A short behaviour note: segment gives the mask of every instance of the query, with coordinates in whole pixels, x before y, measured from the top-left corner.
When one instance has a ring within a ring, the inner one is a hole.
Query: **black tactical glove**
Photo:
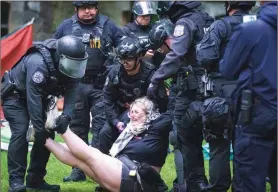
[[[158,91],[158,85],[153,83],[150,83],[150,84],[147,91],[147,95],[151,100],[155,100],[156,99],[156,95]]]
[[[63,114],[59,116],[56,120],[55,126],[54,129],[57,133],[61,134],[65,133],[69,124],[71,120],[71,118],[67,115]]]
[[[44,131],[35,131],[35,144],[37,145],[44,146],[45,142],[46,144],[46,139],[48,138],[47,133]]]

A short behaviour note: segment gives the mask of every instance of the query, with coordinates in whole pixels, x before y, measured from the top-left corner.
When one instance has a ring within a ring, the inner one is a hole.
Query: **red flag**
[[[1,39],[1,77],[2,77],[5,71],[11,69],[16,62],[21,58],[32,45],[32,30],[34,18],[31,21],[22,26],[11,33],[8,34]],[[0,107],[0,120],[4,119],[4,116],[1,105]]]
[[[2,77],[5,71],[11,69],[16,62],[21,58],[32,45],[32,32],[34,17],[32,20],[23,26],[11,33],[5,36],[1,39],[1,77]]]

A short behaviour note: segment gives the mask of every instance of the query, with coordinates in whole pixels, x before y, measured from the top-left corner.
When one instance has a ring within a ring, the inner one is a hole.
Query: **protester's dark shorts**
[[[140,191],[140,188],[137,188],[141,185],[138,185],[135,183],[136,179],[129,175],[130,170],[123,162],[122,164],[122,176],[121,181],[120,192],[127,192]]]

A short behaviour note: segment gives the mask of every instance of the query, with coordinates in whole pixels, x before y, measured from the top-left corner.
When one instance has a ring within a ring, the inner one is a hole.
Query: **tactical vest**
[[[140,80],[138,80],[133,84],[126,83],[121,76],[120,70],[119,69],[118,72],[115,78],[119,80],[113,83],[116,84],[117,84],[117,88],[119,91],[119,101],[117,102],[121,107],[125,107],[125,104],[129,104],[138,98],[146,95],[148,86],[149,86],[149,81],[147,80],[151,78],[150,77],[153,71],[156,69],[155,66],[149,63],[144,63],[143,68],[143,70],[141,72]],[[120,65],[119,68],[120,69]]]
[[[186,56],[183,63],[185,64],[189,64],[194,66],[197,62],[196,61],[196,46],[202,39],[204,35],[209,28],[212,23],[213,23],[214,19],[207,14],[203,12],[192,10],[192,11],[183,15],[180,19],[182,18],[187,24],[188,29],[189,27],[189,31],[194,31],[190,37],[191,38],[190,40],[191,44],[187,54],[186,55]],[[198,28],[197,29],[197,30],[194,29]]]
[[[89,28],[86,28],[81,26],[79,21],[77,15],[72,16],[72,34],[80,38],[86,46],[86,50],[89,56],[88,59],[86,71],[85,77],[86,75],[93,76],[97,76],[97,75],[101,69],[101,66],[103,66],[107,58],[104,53],[103,49],[106,45],[103,43],[106,42],[103,33],[104,26],[108,20],[108,16],[100,15],[100,13],[97,17],[97,23],[95,24],[87,25],[85,26]]]
[[[136,25],[135,21],[131,23],[129,23],[123,28],[123,32],[127,34],[128,34],[128,36],[141,39],[148,39],[149,32],[151,29],[151,27],[147,28],[145,31],[141,29],[140,28],[140,27]]]

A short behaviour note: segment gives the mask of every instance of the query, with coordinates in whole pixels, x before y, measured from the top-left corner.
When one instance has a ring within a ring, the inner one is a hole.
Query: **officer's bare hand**
[[[120,133],[124,130],[125,126],[126,125],[122,122],[118,122],[116,126]]]
[[[147,58],[152,58],[154,55],[154,51],[151,49],[149,49],[146,53],[144,57]]]

